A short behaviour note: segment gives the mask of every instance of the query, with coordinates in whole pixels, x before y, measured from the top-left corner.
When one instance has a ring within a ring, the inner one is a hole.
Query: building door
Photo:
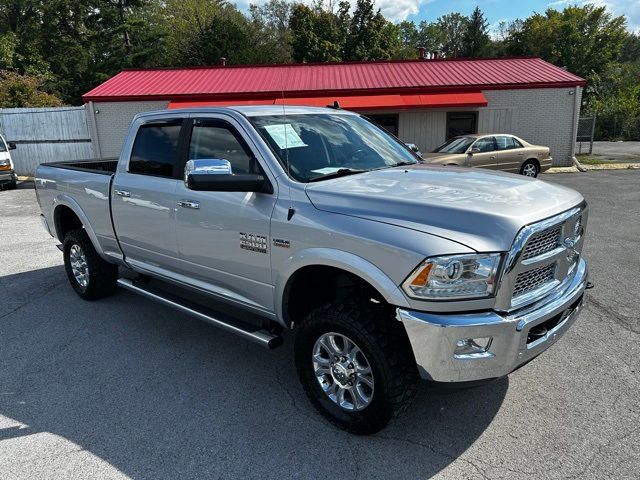
[[[448,112],[447,117],[446,130],[447,140],[454,137],[464,135],[473,134],[477,133],[477,119],[478,117],[477,112]]]
[[[397,137],[398,135],[398,114],[384,114],[382,115],[368,115],[368,118],[378,125]]]

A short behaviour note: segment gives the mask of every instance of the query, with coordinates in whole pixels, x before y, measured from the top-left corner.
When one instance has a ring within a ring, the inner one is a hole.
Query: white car
[[[13,163],[11,158],[10,151],[16,148],[15,144],[11,142],[7,143],[4,137],[0,134],[0,190],[7,188],[11,189],[16,188],[17,180],[17,174],[15,173]]]

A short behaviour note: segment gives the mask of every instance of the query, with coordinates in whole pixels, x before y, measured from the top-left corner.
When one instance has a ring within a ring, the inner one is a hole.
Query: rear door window
[[[172,178],[176,178],[178,159],[178,144],[182,122],[181,119],[173,120],[142,125],[139,129],[133,146],[128,171],[132,173]]]
[[[498,150],[508,150],[516,148],[513,137],[503,136],[498,136],[494,138],[496,138],[496,142]]]

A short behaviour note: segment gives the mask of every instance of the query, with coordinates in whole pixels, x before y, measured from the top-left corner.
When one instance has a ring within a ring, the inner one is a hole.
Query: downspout
[[[575,147],[577,135],[578,126],[580,109],[580,87],[576,86],[574,89],[574,97],[573,126],[572,130],[571,153],[571,159],[574,165],[581,172],[585,172],[587,171],[579,162],[575,154]]]
[[[90,134],[92,141],[92,145],[95,158],[102,158],[99,137],[95,115],[95,106],[93,101],[89,101],[86,105],[86,112]]]

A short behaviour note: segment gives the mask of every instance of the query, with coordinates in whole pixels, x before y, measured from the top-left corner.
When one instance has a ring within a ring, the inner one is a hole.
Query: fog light
[[[456,342],[456,348],[454,352],[454,358],[474,358],[478,357],[482,358],[492,356],[494,355],[488,351],[494,338],[490,337],[484,337],[480,338],[473,338],[461,339]]]

